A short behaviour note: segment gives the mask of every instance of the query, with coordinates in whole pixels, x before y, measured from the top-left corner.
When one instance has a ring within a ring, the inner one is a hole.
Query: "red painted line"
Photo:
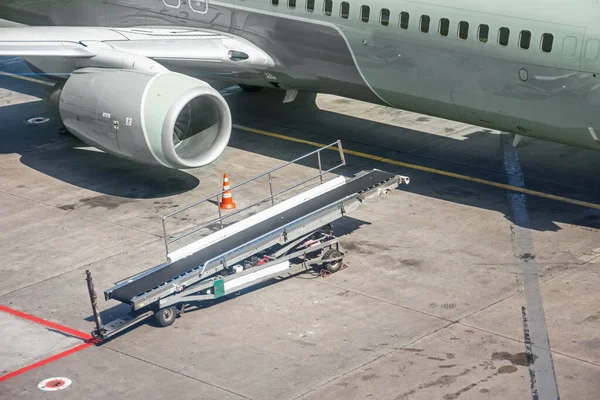
[[[67,350],[25,367],[2,376],[0,376],[0,382],[4,381],[29,371],[57,360],[84,349],[94,344],[94,341],[86,341],[86,342]]]
[[[42,325],[61,332],[74,336],[83,340],[91,340],[92,336],[83,332],[58,324],[18,311],[2,305],[0,305],[0,310],[10,314]]]

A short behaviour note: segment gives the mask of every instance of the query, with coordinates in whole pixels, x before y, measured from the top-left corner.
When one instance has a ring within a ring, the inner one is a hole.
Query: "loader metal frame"
[[[336,188],[314,197],[314,201],[335,191],[339,194],[333,201],[259,235],[235,247],[204,261],[201,257],[203,248],[190,256],[203,261],[186,271],[145,289],[131,298],[115,297],[118,292],[174,265],[168,261],[155,267],[118,282],[114,287],[105,291],[105,300],[115,298],[131,305],[131,312],[106,324],[102,323],[97,305],[97,297],[90,271],[85,272],[96,328],[91,334],[100,342],[154,315],[159,325],[170,326],[178,315],[183,315],[187,305],[219,298],[259,284],[275,277],[289,275],[319,267],[335,272],[343,265],[343,256],[338,239],[334,236],[331,223],[356,209],[363,202],[409,182],[409,178],[375,170],[363,172]],[[301,157],[295,161],[317,153],[319,165],[319,175],[313,176],[323,182],[323,175],[332,170],[322,171],[320,152],[337,144],[343,166],[345,161],[340,141]],[[262,176],[268,175],[272,195],[266,198],[274,205],[275,201],[271,184],[271,175],[277,168],[243,183],[247,184]],[[271,221],[266,220],[245,229],[244,233],[261,232],[261,224]],[[169,260],[169,244],[189,234],[184,234],[174,240],[164,237]],[[185,208],[186,210],[216,197],[212,196]],[[217,221],[222,226],[224,217],[219,214]],[[285,210],[292,215],[295,209]],[[352,192],[346,194],[345,189]]]

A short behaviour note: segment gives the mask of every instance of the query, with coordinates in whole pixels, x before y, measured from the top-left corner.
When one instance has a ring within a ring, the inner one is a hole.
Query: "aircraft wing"
[[[243,38],[234,35],[213,30],[186,28],[151,28],[145,27],[135,28],[53,27],[22,27],[0,28],[0,56],[45,57],[65,57],[77,60],[77,66],[103,66],[103,60],[109,59],[107,67],[113,67],[114,54],[125,54],[158,61],[181,62],[191,66],[200,66],[227,71],[253,70],[258,71],[268,69],[274,65],[272,58],[265,52]],[[94,60],[87,65],[86,60]]]

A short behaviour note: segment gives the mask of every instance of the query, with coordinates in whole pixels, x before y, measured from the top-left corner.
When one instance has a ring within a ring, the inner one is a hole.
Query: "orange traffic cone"
[[[230,189],[227,172],[226,174],[225,172],[223,179],[223,189],[222,200],[219,206],[220,206],[221,209],[235,209],[236,207],[235,203],[233,201],[231,193],[229,189]]]

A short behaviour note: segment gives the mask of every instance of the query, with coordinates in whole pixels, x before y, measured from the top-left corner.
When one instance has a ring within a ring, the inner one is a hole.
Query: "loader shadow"
[[[197,303],[187,304],[183,315],[178,316],[178,319],[189,314],[193,315],[201,311],[212,307],[216,307],[222,303],[255,291],[263,289],[284,281],[304,275],[310,276],[310,279],[321,279],[318,274],[311,271],[302,271],[283,277],[277,277],[260,283],[250,288],[243,289],[237,292],[212,300],[203,301],[201,305]],[[125,335],[129,332],[143,325],[161,329],[169,329],[172,327],[162,327],[156,321],[154,315],[144,319],[113,336],[106,339],[97,345],[106,344]],[[131,307],[125,304],[119,304],[99,313],[102,321],[111,321],[117,318],[122,317],[130,312]],[[84,319],[88,322],[94,322],[94,317],[90,316]],[[143,314],[146,310],[140,310],[133,315]],[[176,320],[173,324],[178,324]]]
[[[293,278],[304,279],[327,279],[319,276],[319,268],[307,268],[296,273],[285,276],[273,278],[250,287],[231,294],[226,295],[217,299],[204,301],[200,304],[196,302],[185,307],[184,315],[217,306],[222,303],[235,298],[269,287],[273,285]],[[339,238],[348,235],[366,225],[370,225],[369,222],[346,216],[343,219],[333,223],[336,235]],[[131,307],[125,303],[120,303],[105,310],[99,312],[101,320],[107,322],[124,316],[131,311]],[[142,325],[146,325],[154,327],[160,327],[155,321],[154,317],[152,316],[126,329],[114,336],[109,338],[101,343],[108,343],[112,340],[120,337],[130,331]],[[94,322],[94,316],[91,315],[84,319],[88,322]],[[136,312],[135,315],[142,314],[148,310],[143,309]]]

